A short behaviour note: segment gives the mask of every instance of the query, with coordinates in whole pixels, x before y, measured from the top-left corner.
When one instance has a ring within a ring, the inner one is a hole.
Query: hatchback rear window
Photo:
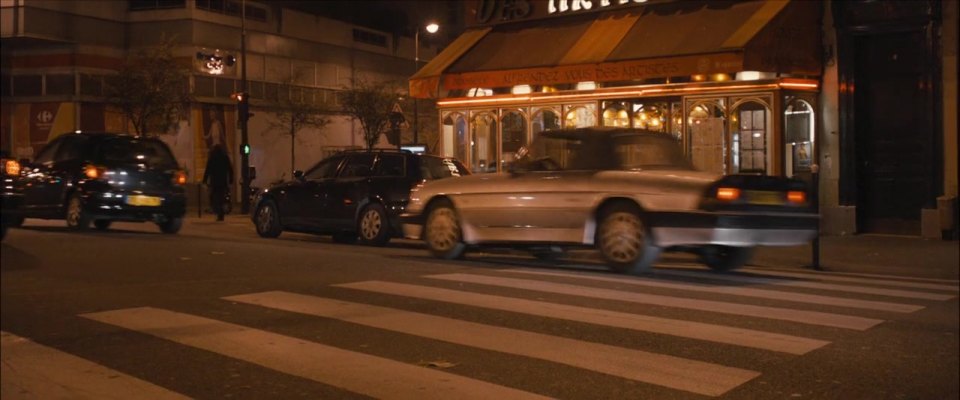
[[[422,157],[420,165],[421,173],[424,180],[431,180],[469,175],[469,171],[457,160],[450,158],[428,157]]]
[[[103,162],[114,163],[143,164],[153,168],[177,168],[178,166],[174,157],[166,145],[159,141],[121,138],[107,140],[101,143],[98,147],[99,159]]]

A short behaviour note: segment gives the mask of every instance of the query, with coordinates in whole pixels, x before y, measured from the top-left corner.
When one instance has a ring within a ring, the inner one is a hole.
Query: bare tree
[[[126,58],[118,74],[107,81],[105,92],[108,102],[117,107],[132,124],[136,135],[153,135],[167,132],[176,125],[184,108],[188,107],[192,99],[188,90],[189,68],[177,62],[172,53],[175,41],[164,37],[158,46],[140,50]]]
[[[290,81],[281,85],[278,89],[278,98],[275,104],[271,109],[271,113],[276,116],[276,120],[270,123],[271,128],[277,129],[282,133],[290,135],[291,173],[295,170],[295,152],[297,135],[302,128],[314,128],[321,130],[331,122],[329,110],[323,106],[322,99],[314,99],[313,95],[321,96],[322,93],[295,86],[292,79]]]
[[[359,121],[363,130],[364,140],[368,150],[372,149],[379,140],[381,135],[386,131],[389,124],[389,117],[393,104],[397,99],[397,84],[389,82],[368,82],[362,79],[354,79],[351,86],[344,87],[339,96],[339,101],[341,105],[341,112]]]

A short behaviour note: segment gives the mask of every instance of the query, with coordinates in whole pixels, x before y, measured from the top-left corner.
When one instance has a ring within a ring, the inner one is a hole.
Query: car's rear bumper
[[[653,235],[658,246],[662,247],[709,244],[731,246],[791,246],[809,243],[818,233],[819,215],[811,213],[724,213],[702,212],[665,212],[651,214],[649,221]]]
[[[161,197],[163,200],[159,206],[138,206],[127,204],[126,199],[127,193],[114,193],[109,193],[110,197],[106,197],[107,193],[87,193],[84,197],[84,212],[92,219],[107,219],[119,221],[155,221],[183,217],[186,212],[186,196],[180,193],[143,193],[147,195]]]
[[[20,208],[23,200],[23,194],[11,192],[0,193],[0,217],[4,222],[9,218],[15,218],[20,216],[21,210]]]

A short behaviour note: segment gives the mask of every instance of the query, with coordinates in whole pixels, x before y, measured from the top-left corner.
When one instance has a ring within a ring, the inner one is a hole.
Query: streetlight
[[[418,119],[419,115],[418,110],[418,100],[415,96],[413,99],[414,105],[413,140],[414,144],[419,144],[418,136],[419,130]],[[415,33],[415,64],[414,75],[419,69],[419,35],[422,28],[418,26]],[[439,29],[439,24],[430,21],[424,28],[426,32],[431,34],[436,33]]]

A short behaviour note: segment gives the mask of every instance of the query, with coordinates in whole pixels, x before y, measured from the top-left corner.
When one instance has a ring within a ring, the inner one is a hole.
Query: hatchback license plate
[[[780,205],[784,204],[783,194],[781,192],[773,191],[747,191],[747,199],[750,204],[767,205]]]
[[[162,202],[162,197],[139,195],[131,195],[126,197],[126,202],[128,205],[139,206],[160,206]]]

